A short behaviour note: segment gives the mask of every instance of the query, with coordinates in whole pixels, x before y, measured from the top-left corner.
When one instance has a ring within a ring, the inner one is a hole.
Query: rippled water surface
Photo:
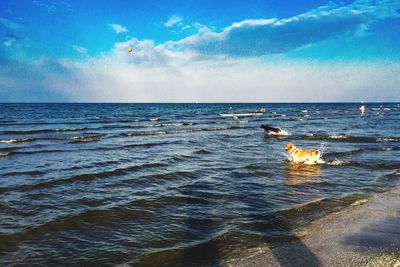
[[[259,104],[0,104],[0,265],[24,264],[59,265],[93,265],[176,266],[217,265],[227,257],[245,255],[246,249],[263,245],[271,246],[294,238],[296,231],[317,217],[340,208],[362,196],[385,190],[400,180],[400,111],[395,104],[368,104],[366,114],[361,117],[357,104],[269,104],[265,115],[238,118],[222,117],[221,113],[253,112]],[[283,148],[289,141],[302,148],[314,148],[322,150],[325,164],[306,166],[289,164]],[[285,136],[267,138],[259,127],[262,123],[281,128],[289,133]]]

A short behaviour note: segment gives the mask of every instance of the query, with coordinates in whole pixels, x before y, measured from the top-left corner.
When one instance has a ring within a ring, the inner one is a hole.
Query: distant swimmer
[[[261,124],[260,128],[264,129],[265,133],[269,135],[280,135],[282,131],[282,130],[278,128],[272,127],[262,124]]]
[[[263,106],[260,110],[260,112],[265,113],[266,112],[266,108],[264,107]]]
[[[363,115],[365,112],[365,106],[363,103],[359,108],[360,111]]]

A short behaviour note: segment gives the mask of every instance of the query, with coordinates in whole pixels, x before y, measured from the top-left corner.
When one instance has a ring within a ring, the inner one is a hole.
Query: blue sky
[[[204,0],[158,1],[134,1],[21,0],[0,2],[0,102],[61,102],[65,101],[114,102],[231,102],[346,101],[400,101],[400,4],[400,0],[312,1],[208,1]],[[134,53],[127,53],[127,47],[133,47]]]

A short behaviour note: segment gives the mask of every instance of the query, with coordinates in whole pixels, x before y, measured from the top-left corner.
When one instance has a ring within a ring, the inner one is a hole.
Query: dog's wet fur
[[[312,149],[310,150],[305,150],[298,148],[294,145],[290,143],[284,147],[284,150],[288,152],[291,158],[291,161],[295,163],[300,163],[313,164],[318,163],[321,159],[321,152],[317,150]]]
[[[263,124],[261,124],[260,128],[264,129],[265,133],[267,133],[269,135],[279,135],[282,131],[281,129],[273,127]]]

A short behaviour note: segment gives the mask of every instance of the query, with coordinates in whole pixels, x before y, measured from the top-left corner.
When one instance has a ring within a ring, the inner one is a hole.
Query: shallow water
[[[377,104],[367,104],[367,111],[363,116],[358,113],[358,104],[267,104],[267,114],[260,116],[232,118],[220,116],[220,113],[252,113],[259,104],[0,104],[0,265],[24,264],[60,265],[114,265],[123,264],[141,266],[216,265],[227,257],[240,255],[247,248],[263,245],[271,246],[293,238],[296,231],[314,219],[344,206],[359,197],[386,190],[400,181],[400,113],[395,104],[387,103],[382,111]],[[301,166],[288,163],[283,148],[289,141],[302,148],[322,149],[325,164]],[[289,135],[277,137],[264,137],[263,130],[259,128],[261,123],[284,129]]]

